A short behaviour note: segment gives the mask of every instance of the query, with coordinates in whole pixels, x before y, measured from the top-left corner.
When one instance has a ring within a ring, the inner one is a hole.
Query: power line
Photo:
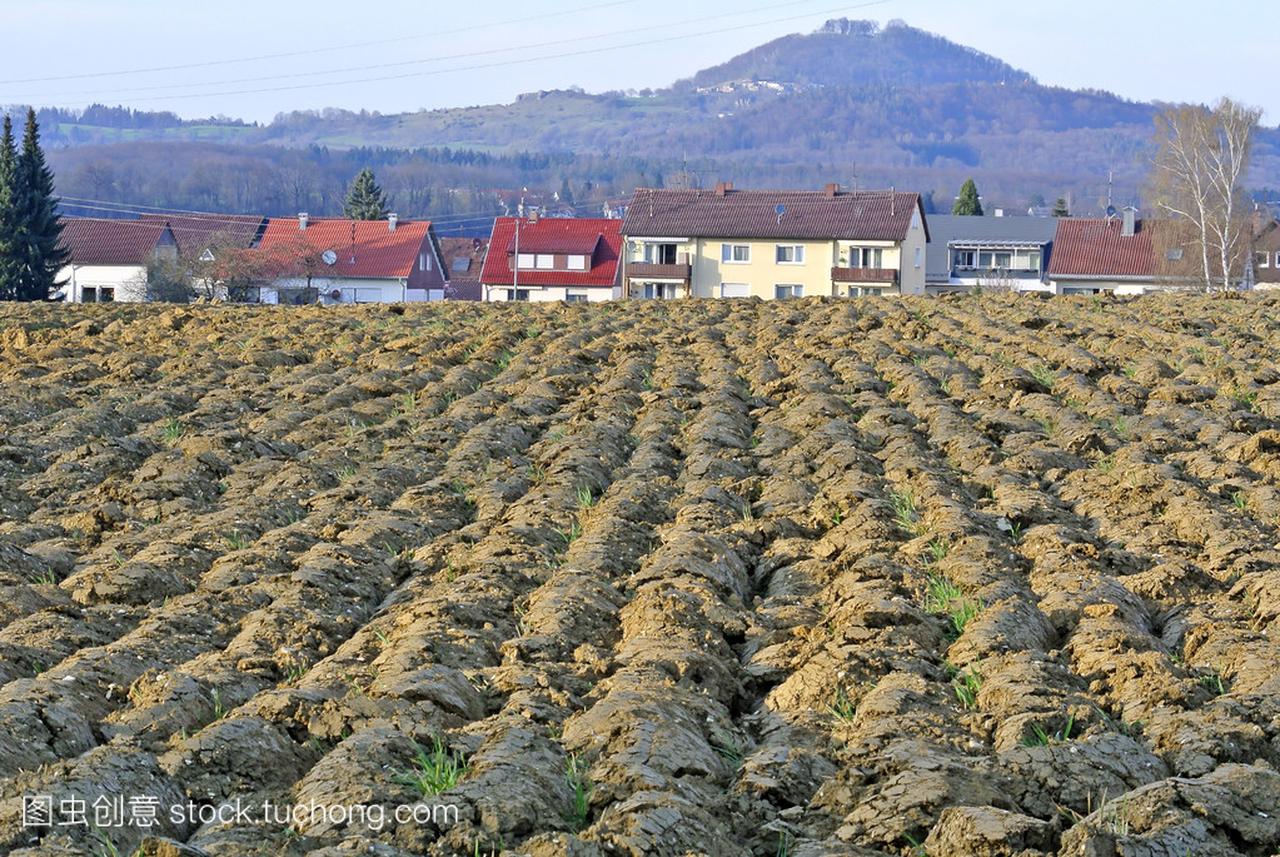
[[[859,4],[848,5],[755,22],[616,45],[524,58],[449,68],[345,80],[248,89],[150,96],[128,99],[133,102],[164,101],[305,90],[433,76],[452,73],[508,67],[546,61],[598,54],[698,38],[793,21],[818,15],[830,15],[885,4],[891,0],[873,0]]]
[[[234,215],[216,212],[122,203],[75,197],[60,197],[61,202],[68,208],[139,217],[162,218],[166,217],[198,219],[207,223],[216,223],[244,227],[244,217],[254,218],[260,215]],[[437,217],[425,216],[405,220],[429,221],[434,225],[458,225],[469,220],[479,220],[507,216],[489,209],[467,213],[454,213]],[[589,207],[624,204],[632,199],[629,195],[624,197],[613,197],[568,204],[562,203],[562,207],[576,211]],[[291,219],[290,216],[262,216],[268,219]],[[317,215],[316,220],[328,219]]]
[[[39,82],[48,82],[144,74],[249,63],[272,59],[290,58],[415,40],[425,38],[432,38],[535,21],[630,4],[637,0],[615,0],[604,4],[599,3],[572,9],[548,12],[497,22],[489,22],[448,30],[360,42],[348,43],[319,48],[173,65],[67,75],[0,80],[0,85],[6,85]]]
[[[334,75],[405,67],[545,48],[657,30],[668,30],[679,27],[812,3],[818,0],[793,0],[787,3],[772,4],[731,12],[614,31],[592,35],[452,54],[444,54],[427,58],[318,70],[213,81],[158,85],[126,88],[124,93],[136,93],[191,89],[209,86],[220,86],[314,77],[318,75]],[[130,99],[131,95],[118,95],[122,90],[113,88],[83,91],[24,95],[22,99],[56,99],[65,97],[109,94],[124,99]],[[12,100],[18,96],[8,96]]]

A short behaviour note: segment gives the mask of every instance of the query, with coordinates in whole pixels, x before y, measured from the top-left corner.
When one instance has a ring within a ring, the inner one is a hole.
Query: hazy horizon
[[[944,0],[896,0],[838,5],[819,0],[738,6],[719,0],[690,4],[667,0],[608,2],[590,6],[580,0],[547,0],[536,8],[506,1],[490,5],[487,19],[456,6],[423,13],[405,0],[390,0],[361,7],[354,20],[350,5],[314,0],[301,21],[296,8],[228,0],[215,12],[146,0],[121,0],[110,5],[74,0],[58,5],[58,66],[43,66],[47,40],[14,40],[0,58],[0,103],[80,108],[95,102],[147,110],[169,110],[187,118],[223,115],[261,123],[289,111],[334,108],[392,113],[509,102],[522,92],[579,86],[591,92],[662,87],[780,36],[813,30],[832,17],[899,20],[996,57],[1034,75],[1043,84],[1074,89],[1103,89],[1130,100],[1211,102],[1224,94],[1264,109],[1266,125],[1280,122],[1280,96],[1268,76],[1247,70],[1265,68],[1280,15],[1274,6],[1249,13],[1249,21],[1209,18],[1189,27],[1191,3],[1171,0],[1153,11],[1094,0],[1033,12],[1006,0],[976,0],[959,9]],[[6,10],[19,29],[46,21],[53,4],[41,2]],[[94,48],[106,40],[114,47],[107,56]]]

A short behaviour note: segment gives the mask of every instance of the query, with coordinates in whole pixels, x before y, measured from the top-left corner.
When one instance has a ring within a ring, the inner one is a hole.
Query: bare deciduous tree
[[[1159,146],[1152,178],[1153,198],[1158,209],[1169,216],[1191,222],[1198,237],[1195,249],[1205,288],[1211,291],[1217,286],[1228,290],[1244,268],[1243,258],[1248,249],[1247,220],[1240,184],[1248,167],[1253,137],[1261,112],[1224,98],[1211,109],[1200,106],[1171,107],[1157,118],[1157,141]]]

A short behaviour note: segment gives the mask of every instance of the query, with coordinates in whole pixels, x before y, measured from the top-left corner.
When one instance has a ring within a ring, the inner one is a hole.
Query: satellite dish
[[[332,266],[336,264],[338,257],[335,251],[329,248],[328,250],[324,251],[321,258],[326,265]]]
[[[1113,218],[1117,215],[1117,210],[1114,205],[1109,205],[1106,210],[1106,214],[1107,218]]]
[[[338,289],[333,289],[329,294],[330,298],[336,301],[341,299],[342,295],[341,291]]]
[[[786,212],[786,207],[782,204],[778,204],[775,208],[775,212],[777,219],[778,223],[780,223],[782,218]]]

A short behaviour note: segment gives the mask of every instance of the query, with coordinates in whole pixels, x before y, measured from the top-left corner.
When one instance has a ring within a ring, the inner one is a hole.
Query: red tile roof
[[[1151,229],[1139,219],[1134,236],[1123,236],[1123,221],[1117,218],[1105,219],[1066,218],[1059,221],[1055,236],[1049,272],[1050,277],[1081,277],[1152,278],[1156,273]]]
[[[414,270],[430,229],[430,221],[400,222],[393,232],[386,221],[363,221],[311,218],[305,231],[300,229],[298,218],[270,218],[256,251],[268,254],[292,254],[302,249],[318,255],[332,249],[337,257],[336,264],[324,268],[325,276],[340,278],[401,279],[409,277]]]
[[[519,270],[519,284],[532,286],[609,287],[617,284],[622,245],[621,220],[594,218],[542,218],[534,224],[527,219],[520,220],[521,252],[526,252],[527,242],[531,240],[534,246],[544,246],[548,249],[528,252],[554,252],[575,255],[586,255],[582,250],[549,249],[553,247],[582,247],[594,241],[597,245],[588,271]],[[480,279],[485,285],[512,285],[513,279],[511,251],[499,252],[495,251],[487,254]],[[490,248],[508,248],[514,245],[516,218],[505,217],[496,219],[489,244]]]
[[[193,255],[199,254],[215,244],[224,244],[241,248],[248,248],[255,242],[266,223],[266,218],[259,215],[179,215],[155,214],[139,216],[140,222],[167,222],[178,242],[180,251],[184,254]]]
[[[164,222],[142,222],[135,220],[123,220],[76,217],[63,217],[62,245],[70,252],[70,265],[145,265],[168,232],[170,242],[173,235]]]
[[[817,240],[846,239],[900,241],[906,238],[914,215],[920,211],[922,225],[927,229],[918,194],[883,191],[837,192],[833,195],[820,191],[728,190],[722,194],[712,190],[671,190],[638,188],[627,210],[623,231],[626,236],[709,238],[740,238]],[[779,218],[779,205],[784,211]]]
[[[521,228],[519,238],[519,249],[521,253],[578,255],[593,255],[602,237],[602,233],[582,229],[569,218],[543,218],[536,222],[529,221]],[[516,240],[514,234],[506,249],[509,254],[516,251]]]

